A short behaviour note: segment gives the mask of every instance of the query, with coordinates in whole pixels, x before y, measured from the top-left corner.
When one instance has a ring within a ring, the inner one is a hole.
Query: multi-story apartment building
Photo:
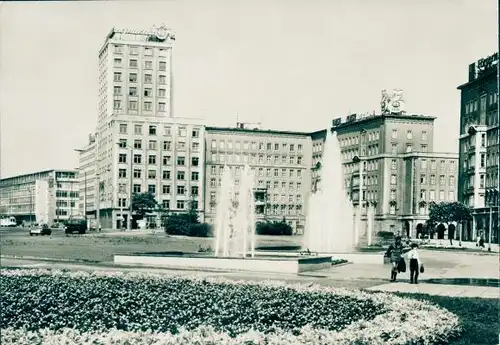
[[[459,182],[458,199],[474,209],[474,220],[467,228],[466,235],[468,239],[475,238],[478,229],[486,231],[487,241],[489,236],[490,210],[492,221],[492,240],[498,244],[499,170],[499,153],[500,137],[499,126],[498,71],[499,65],[498,61],[499,55],[497,53],[469,65],[469,77],[467,82],[457,87],[461,94],[460,133],[459,146]]]
[[[311,173],[310,174],[312,151],[311,138],[309,133],[292,132],[268,130],[250,129],[241,126],[236,128],[207,127],[205,139],[206,164],[205,191],[205,214],[208,222],[213,222],[215,217],[217,199],[217,191],[221,181],[222,172],[225,166],[236,170],[235,175],[247,163],[255,173],[257,218],[279,221],[285,218],[292,227],[296,233],[302,233],[305,223],[306,202],[310,193]]]
[[[340,118],[333,120],[333,126],[337,133],[342,155],[347,193],[355,206],[359,206],[361,200],[361,220],[366,222],[367,203],[375,204],[375,231],[391,231],[415,236],[416,226],[426,219],[424,212],[418,205],[423,205],[418,197],[414,199],[414,193],[426,192],[427,179],[420,180],[420,165],[428,162],[434,171],[429,176],[433,183],[438,183],[436,189],[429,189],[429,193],[437,200],[444,194],[444,200],[456,200],[456,177],[451,177],[455,173],[447,166],[453,166],[455,158],[452,154],[433,153],[433,125],[435,118],[421,115],[390,114],[360,116],[355,114],[348,116],[344,122]],[[313,189],[319,178],[320,173],[317,168],[322,156],[322,152],[326,131],[322,130],[311,134],[313,150],[312,170],[312,183]],[[435,165],[442,165],[443,160],[445,168],[441,171],[435,169]],[[366,223],[360,232],[361,238],[366,230]],[[418,166],[418,171],[411,170],[413,166]],[[444,182],[443,189],[437,188]]]
[[[96,150],[97,146],[95,134],[89,134],[88,143],[84,148],[75,150],[79,153],[79,175],[78,173],[79,181],[79,201],[78,206],[79,210],[79,214],[86,216],[86,217],[91,216],[95,217],[97,202],[97,190],[98,190],[95,160],[96,158]]]
[[[115,227],[128,222],[131,193],[152,192],[163,206],[175,212],[187,209],[188,200],[192,200],[201,212],[202,208],[201,196],[203,191],[204,141],[204,130],[200,120],[173,118],[172,95],[172,46],[175,36],[167,29],[163,27],[147,30],[112,29],[99,52],[99,112],[95,143],[80,150],[81,166],[88,171],[87,188],[99,190],[97,199],[94,195],[94,205],[87,203],[87,213],[100,209],[99,216],[103,227]],[[86,163],[85,153],[94,151],[95,169]]]
[[[0,180],[0,214],[3,216],[11,216],[15,217],[18,223],[52,223],[69,219],[69,218],[79,216],[78,204],[78,177],[76,171],[58,170],[47,170],[34,173],[4,178]]]

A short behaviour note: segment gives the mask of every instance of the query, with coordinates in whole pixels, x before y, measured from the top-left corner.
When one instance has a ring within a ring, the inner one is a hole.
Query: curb
[[[0,258],[11,259],[33,260],[38,261],[48,261],[57,262],[76,263],[80,263],[95,264],[102,263],[101,261],[97,261],[80,259],[71,259],[49,258],[45,257],[25,256],[9,255],[1,254]]]

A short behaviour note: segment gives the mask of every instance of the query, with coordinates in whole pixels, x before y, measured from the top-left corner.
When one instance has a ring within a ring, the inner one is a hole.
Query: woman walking
[[[392,265],[391,270],[391,280],[389,281],[393,282],[396,281],[399,265],[400,267],[401,261],[402,260],[403,260],[402,256],[404,247],[401,236],[397,235],[395,238],[395,242],[389,246],[388,250],[387,251],[385,256],[390,257],[390,261]]]
[[[418,284],[418,279],[420,267],[421,267],[422,263],[419,257],[419,254],[417,248],[418,248],[418,244],[414,243],[411,244],[411,249],[408,253],[407,256],[409,261],[410,275],[410,283],[413,284]]]

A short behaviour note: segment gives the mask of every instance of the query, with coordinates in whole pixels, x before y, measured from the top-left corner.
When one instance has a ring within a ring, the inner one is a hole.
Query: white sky
[[[152,25],[164,23],[176,33],[174,52],[174,111],[176,116],[204,118],[211,125],[235,125],[237,112],[243,122],[262,121],[265,128],[311,131],[326,127],[332,118],[347,116],[350,112],[379,111],[380,89],[402,88],[405,92],[406,106],[409,112],[436,116],[435,151],[457,152],[460,95],[456,87],[467,80],[468,64],[498,51],[498,25],[496,1],[492,0],[243,0],[181,0],[175,1],[140,1],[24,2],[0,3],[0,64],[1,168],[3,177],[44,169],[77,167],[77,157],[73,149],[84,145],[97,120],[98,61],[97,53],[112,26],[148,30]]]

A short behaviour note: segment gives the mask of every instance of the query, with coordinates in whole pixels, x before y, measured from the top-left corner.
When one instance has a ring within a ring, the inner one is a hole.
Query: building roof
[[[308,136],[312,134],[308,132],[285,131],[266,129],[253,129],[247,128],[227,127],[206,127],[207,132],[213,131],[211,132],[228,132],[251,133],[259,133],[285,135]]]
[[[35,172],[18,175],[11,176],[0,179],[0,182],[2,182],[13,179],[19,178],[26,177],[37,174],[43,174],[53,172],[72,172],[77,173],[77,170],[65,169],[51,169],[47,170],[37,171]]]
[[[481,83],[483,82],[494,75],[496,76],[497,74],[497,70],[496,65],[492,67],[479,74],[479,76],[472,80],[458,86],[457,89],[460,90],[464,89],[475,84]]]

